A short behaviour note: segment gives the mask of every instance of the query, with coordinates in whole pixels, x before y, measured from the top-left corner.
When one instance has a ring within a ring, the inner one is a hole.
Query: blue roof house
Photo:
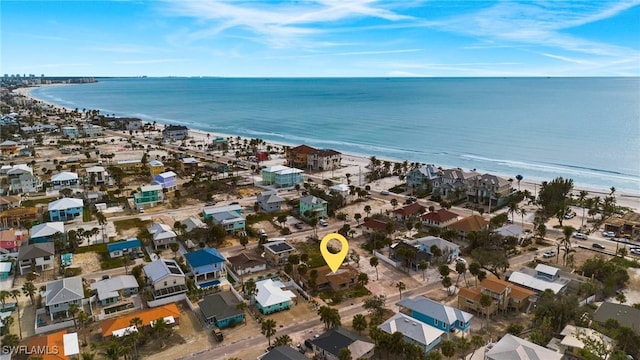
[[[226,260],[224,256],[219,253],[215,248],[205,248],[184,254],[186,262],[190,269],[197,286],[200,288],[205,288],[213,286],[221,286],[223,281],[226,282],[226,271],[224,265]]]
[[[141,242],[136,238],[133,238],[122,241],[120,241],[107,244],[107,249],[111,258],[121,257],[125,254],[133,252],[137,252],[141,251]]]
[[[439,302],[421,296],[413,299],[403,299],[395,304],[400,307],[401,312],[428,325],[446,332],[448,338],[450,333],[456,331],[467,332],[470,326],[470,322],[473,317],[473,315],[455,308],[450,307]]]
[[[48,208],[50,219],[52,222],[59,221],[68,221],[72,220],[76,217],[82,215],[84,203],[82,199],[70,198],[63,198],[52,202],[48,204]]]

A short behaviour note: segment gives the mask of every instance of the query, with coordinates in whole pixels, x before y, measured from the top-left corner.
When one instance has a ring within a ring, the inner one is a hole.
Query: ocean
[[[401,161],[431,163],[445,167],[458,167],[514,177],[519,173],[526,180],[546,181],[558,176],[572,178],[578,187],[607,189],[613,186],[620,191],[640,194],[640,77],[628,78],[272,78],[106,78],[90,84],[37,88],[31,94],[42,100],[71,108],[100,110],[102,114],[138,117],[148,121],[186,125],[190,128],[293,145],[305,144],[316,147],[333,149],[347,153]]]

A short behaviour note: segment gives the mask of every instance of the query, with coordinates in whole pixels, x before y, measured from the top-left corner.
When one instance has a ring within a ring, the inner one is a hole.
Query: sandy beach
[[[334,170],[330,174],[324,173],[318,174],[318,176],[330,178],[338,182],[347,183],[347,174],[350,174],[351,184],[364,187],[369,157],[342,153],[342,168]],[[216,133],[195,129],[189,129],[189,135],[196,144],[205,144],[216,137],[235,138],[239,136],[232,134]],[[627,207],[640,213],[640,194],[625,193],[616,191],[616,199],[619,206]],[[386,190],[403,182],[397,177],[390,177],[377,180],[369,184],[374,191]],[[36,87],[17,88],[13,92],[52,106],[59,109],[65,109],[72,112],[74,109],[51,103],[35,97],[31,93]],[[584,190],[588,192],[590,196],[599,196],[603,198],[611,193],[609,189],[587,188],[579,186],[574,186],[573,192],[576,196],[580,191]],[[521,181],[519,188],[523,191],[527,190],[532,194],[537,194],[541,187],[541,182],[525,179]],[[284,155],[272,155],[270,160],[262,164],[266,165],[285,164]],[[296,146],[301,144],[293,143],[267,142],[261,147],[265,149],[267,145],[280,149],[286,146]],[[402,162],[402,160],[377,157],[383,161]],[[513,175],[495,173],[493,174],[508,179],[513,177]],[[44,86],[66,86],[74,84],[53,84]],[[244,137],[240,137],[241,141],[251,139]],[[146,123],[152,123],[147,119],[143,119]],[[168,125],[157,122],[157,125]],[[513,186],[517,188],[515,179]]]

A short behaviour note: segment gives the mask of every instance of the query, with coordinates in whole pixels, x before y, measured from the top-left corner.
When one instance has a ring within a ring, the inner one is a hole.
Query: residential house
[[[328,203],[323,199],[316,197],[312,195],[309,195],[304,197],[299,200],[299,211],[300,215],[306,218],[316,217],[317,218],[326,218],[328,210]]]
[[[80,134],[79,129],[75,126],[64,126],[61,128],[62,132],[62,133],[65,138],[74,139],[79,138]]]
[[[613,351],[615,346],[614,340],[593,329],[571,325],[567,324],[560,334],[560,339],[554,339],[559,342],[559,349],[561,353],[565,355],[563,359],[585,359],[585,357],[580,354],[583,349],[588,351],[594,348],[589,348],[585,349],[586,345],[585,342],[591,342],[597,346],[601,346],[601,349],[609,353]],[[551,348],[548,344],[546,348]]]
[[[216,150],[227,150],[228,148],[228,141],[225,137],[217,136],[212,141],[211,146]]]
[[[23,242],[24,238],[24,234],[22,230],[15,230],[14,228],[10,228],[5,230],[0,230],[0,248],[0,252],[17,252],[21,246]]]
[[[28,220],[32,221],[36,220],[36,215],[39,213],[35,207],[20,207],[6,210],[0,212],[0,228],[20,227],[23,226],[24,221]]]
[[[10,274],[13,267],[13,263],[11,262],[0,262],[0,279],[4,279],[8,278]]]
[[[263,245],[265,258],[268,263],[273,266],[277,266],[284,265],[287,260],[289,255],[294,253],[297,250],[289,244],[283,240],[277,240],[275,241],[270,241],[264,244]]]
[[[18,266],[20,270],[20,274],[23,275],[30,272],[39,270],[42,271],[53,269],[54,265],[54,258],[55,250],[53,242],[47,243],[22,245],[19,250],[18,255]]]
[[[188,289],[186,285],[186,277],[182,270],[175,260],[161,258],[144,266],[143,270],[145,274],[148,283],[153,289],[153,296],[155,300],[175,295],[186,293]]]
[[[43,223],[33,226],[30,230],[30,236],[29,243],[33,244],[36,243],[54,242],[56,237],[58,236],[61,238],[58,240],[64,240],[65,229],[64,228],[64,223],[59,221],[60,222],[51,222]]]
[[[398,313],[393,316],[378,326],[379,329],[390,335],[398,332],[402,334],[405,341],[418,346],[426,353],[430,351],[441,342],[441,340],[445,332],[437,328],[428,325],[418,320],[401,313]]]
[[[615,319],[620,325],[633,329],[637,334],[640,330],[640,309],[627,305],[614,303],[605,301],[600,306],[593,315],[593,320],[603,326],[609,319]]]
[[[369,234],[375,232],[379,232],[386,233],[387,231],[387,223],[380,220],[370,218],[366,221],[361,224],[360,226],[362,229],[363,233]],[[394,222],[393,226],[394,230],[394,232],[397,227]]]
[[[563,358],[562,354],[507,333],[503,336],[501,340],[496,343],[489,349],[485,353],[485,359],[490,360],[503,360],[507,359],[512,360],[525,360],[534,359],[555,360],[559,360]]]
[[[350,188],[348,185],[344,184],[337,184],[330,187],[329,186],[329,190],[330,194],[335,195],[340,195],[343,199],[343,203],[346,204],[346,202],[350,193]]]
[[[236,324],[244,322],[245,319],[243,310],[238,309],[237,304],[240,302],[231,291],[224,291],[208,295],[199,303],[199,308],[202,316],[206,324],[210,326],[213,325],[220,329]]]
[[[67,330],[61,330],[56,332],[47,334],[33,336],[28,339],[26,345],[20,349],[22,353],[32,354],[31,358],[39,358],[43,360],[57,360],[80,359],[80,349],[77,332],[67,333]]]
[[[439,237],[432,236],[424,237],[412,240],[411,243],[417,243],[416,246],[419,250],[425,251],[431,255],[433,255],[432,251],[432,247],[435,246],[440,249],[447,262],[451,262],[460,256],[460,248],[458,245],[448,241]]]
[[[375,345],[366,339],[341,327],[336,327],[328,331],[309,341],[311,342],[314,355],[321,359],[332,360],[337,360],[339,354],[342,349],[346,348],[350,351],[352,359],[369,359],[373,357]]]
[[[203,222],[197,217],[190,217],[182,221],[182,225],[186,226],[184,232],[188,233],[192,231],[197,228],[201,228],[202,229],[207,228],[207,225]]]
[[[219,285],[226,280],[226,271],[224,265],[226,260],[223,255],[220,254],[217,249],[211,248],[205,248],[184,254],[184,257],[194,279],[196,284],[199,288],[205,288]]]
[[[444,228],[458,221],[458,215],[446,209],[442,208],[438,210],[426,213],[420,216],[420,219],[423,225],[427,226],[440,228]]]
[[[437,178],[433,179],[432,184],[433,187],[432,192],[432,196],[446,198],[459,199],[468,196],[471,181],[481,175],[475,171],[466,172],[459,168],[453,168],[451,169],[444,169],[439,171]]]
[[[8,195],[10,196],[0,196],[0,211],[6,210],[9,209],[17,208],[21,206],[21,196],[19,195],[12,196]]]
[[[268,351],[268,352],[257,357],[257,360],[308,360],[308,358],[297,350],[292,347],[287,345],[277,346]]]
[[[187,157],[180,159],[180,168],[183,174],[193,174],[198,170],[199,166],[199,161],[196,159],[192,157]]]
[[[567,287],[570,280],[560,276],[560,269],[544,264],[538,264],[535,269],[523,268],[519,271],[512,272],[508,280],[510,282],[531,290],[538,292],[542,292],[546,290],[550,290],[556,294],[564,291]]]
[[[484,314],[490,316],[500,310],[504,312],[513,309],[519,312],[528,309],[529,304],[532,304],[531,300],[535,297],[536,293],[503,280],[495,278],[486,278],[480,282],[476,288],[460,288],[458,295],[458,308],[465,310],[473,310],[480,314]],[[487,308],[482,307],[480,303],[480,298],[482,294],[488,294],[493,300],[492,304]]]
[[[352,265],[342,265],[334,272],[330,269],[328,265],[325,265],[320,267],[316,268],[318,276],[317,275],[316,286],[319,291],[330,289],[334,291],[349,289],[357,284],[357,281],[359,272]],[[306,287],[310,288],[308,281],[309,277],[307,272],[306,278],[304,279]]]
[[[52,321],[57,317],[70,318],[71,316],[68,311],[71,304],[75,304],[82,308],[82,301],[84,298],[84,290],[82,277],[76,276],[53,281],[46,284],[46,288],[44,296],[44,305]]]
[[[18,151],[18,143],[14,141],[10,140],[7,140],[1,143],[0,144],[0,155],[11,156],[11,155],[15,155]]]
[[[116,161],[116,166],[126,173],[134,173],[141,169],[143,164],[142,163],[141,159],[124,159]]]
[[[69,172],[61,172],[52,176],[50,182],[51,188],[55,190],[59,190],[65,188],[69,188],[74,189],[78,188],[79,184],[79,179],[77,173]]]
[[[212,219],[213,223],[216,224],[222,225],[228,233],[233,233],[237,231],[245,231],[245,219],[242,215],[242,208],[238,205],[227,205],[229,206],[209,207],[203,209],[203,216],[205,220]]]
[[[22,157],[28,157],[33,156],[34,152],[34,149],[25,147],[26,148],[23,148],[19,149],[18,154],[17,156]]]
[[[164,141],[176,141],[185,140],[189,135],[187,127],[182,125],[168,125],[163,129],[162,133]]]
[[[437,179],[439,175],[439,169],[436,168],[435,165],[427,164],[411,170],[407,172],[405,179],[406,179],[406,185],[407,189],[413,192],[420,192],[425,191],[427,192],[431,190],[433,181]]]
[[[275,165],[277,166],[268,167],[261,170],[262,181],[263,185],[270,185],[279,188],[293,187],[297,184],[301,184],[304,182],[303,175],[304,171],[299,169],[289,167],[280,165]]]
[[[228,267],[235,273],[239,275],[251,274],[257,272],[266,270],[266,260],[259,256],[257,256],[252,253],[242,252],[240,254],[226,258],[229,264]]]
[[[9,184],[9,194],[40,192],[43,188],[43,183],[38,177],[33,174],[33,169],[25,164],[19,164],[11,167],[6,173],[8,178],[7,180]]]
[[[314,152],[307,155],[307,169],[314,171],[321,171],[339,169],[341,166],[341,153],[337,151],[329,149],[319,149]]]
[[[118,121],[119,125],[122,126],[123,129],[127,131],[133,131],[140,130],[142,129],[144,125],[142,120],[138,118],[119,118]]]
[[[485,174],[474,178],[471,182],[468,195],[467,194],[468,201],[494,206],[501,206],[506,203],[513,190],[511,186],[511,181],[491,174]]]
[[[148,162],[148,166],[150,171],[150,175],[153,177],[162,173],[165,172],[165,168],[164,164],[160,161],[155,159]]]
[[[420,296],[412,299],[407,298],[403,299],[396,303],[400,308],[401,312],[425,323],[430,326],[440,329],[448,334],[455,331],[468,332],[473,315],[458,309],[446,305],[428,298]]]
[[[84,124],[80,130],[80,132],[83,136],[88,137],[97,137],[102,135],[103,128],[101,126],[90,124]]]
[[[287,149],[286,158],[287,156],[287,163],[291,166],[300,169],[306,169],[308,165],[308,155],[316,152],[317,150],[315,148],[305,145],[300,145],[295,147]]]
[[[411,219],[416,219],[427,209],[422,206],[416,202],[402,207],[394,210],[392,212],[395,220],[399,222],[405,222]]]
[[[164,197],[161,185],[148,185],[146,186],[141,186],[138,190],[134,195],[134,204],[137,209],[142,209],[152,207],[163,201]]]
[[[205,164],[204,164],[203,168],[206,173],[214,175],[222,174],[227,173],[229,169],[229,165],[227,163],[219,162],[212,161]]]
[[[289,309],[292,305],[292,301],[296,298],[295,294],[289,290],[282,290],[286,286],[279,281],[275,281],[271,279],[268,279],[256,282],[256,293],[252,297],[260,313],[265,315],[280,311]]]
[[[109,177],[108,173],[103,166],[94,166],[86,169],[87,178],[85,179],[89,184],[99,186],[97,185],[107,184]]]
[[[485,218],[480,215],[471,215],[473,216],[466,217],[451,224],[446,227],[449,229],[458,231],[461,240],[466,240],[468,234],[472,232],[476,232],[481,231],[487,228],[489,222]]]
[[[257,202],[261,209],[266,212],[271,212],[280,211],[282,203],[286,200],[279,196],[276,191],[265,191],[257,195]]]
[[[140,319],[142,323],[142,327],[151,326],[157,321],[161,319],[166,323],[172,326],[179,324],[180,315],[180,311],[176,304],[172,303],[151,309],[139,311],[115,318],[102,321],[101,326],[102,334],[103,338],[108,338],[112,336],[117,337],[122,337],[134,332],[142,331],[143,330],[131,325],[131,321],[136,318]]]
[[[135,238],[131,238],[125,240],[109,243],[107,245],[107,250],[111,258],[115,258],[127,255],[130,253],[137,253],[141,252],[142,245],[139,239]]]
[[[98,304],[103,307],[118,303],[124,298],[138,293],[139,285],[134,275],[121,275],[97,281],[91,284],[90,287],[93,293],[97,298]]]
[[[429,252],[425,251],[406,241],[402,241],[395,243],[390,246],[390,258],[414,270],[418,270],[419,264],[424,261],[430,263],[432,256],[429,248]],[[404,251],[409,254],[413,254],[413,256],[405,256],[402,252]]]
[[[151,234],[154,247],[154,249],[158,249],[159,247],[168,248],[170,244],[177,242],[177,234],[173,231],[171,227],[165,224],[155,223],[148,228],[148,232]]]
[[[171,191],[175,190],[177,186],[176,181],[177,174],[172,171],[167,171],[169,172],[164,172],[157,175],[154,178],[152,185],[158,185],[162,186],[162,189],[167,189],[167,191]]]
[[[51,221],[69,221],[74,219],[78,216],[82,216],[83,213],[84,203],[83,199],[69,198],[63,198],[52,202],[48,204],[48,208],[49,216]]]

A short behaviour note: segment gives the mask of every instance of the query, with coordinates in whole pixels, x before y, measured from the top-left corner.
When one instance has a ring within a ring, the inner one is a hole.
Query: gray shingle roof
[[[615,319],[623,326],[631,328],[637,332],[640,331],[640,310],[628,305],[618,304],[608,302],[604,302],[596,311],[593,316],[593,320],[600,323],[604,323],[609,319]]]
[[[244,313],[236,307],[239,301],[229,290],[209,295],[200,302],[199,307],[205,319],[211,319],[215,318],[218,322],[229,318],[235,317]]]
[[[47,256],[52,256],[55,252],[54,247],[54,243],[50,242],[45,243],[40,243],[34,244],[24,245],[19,249],[18,258],[19,261],[25,260],[34,259]]]
[[[58,304],[63,304],[72,301],[80,300],[84,298],[84,291],[82,278],[78,276],[76,277],[66,278],[50,282],[46,284],[45,302],[46,306],[50,306]]]

